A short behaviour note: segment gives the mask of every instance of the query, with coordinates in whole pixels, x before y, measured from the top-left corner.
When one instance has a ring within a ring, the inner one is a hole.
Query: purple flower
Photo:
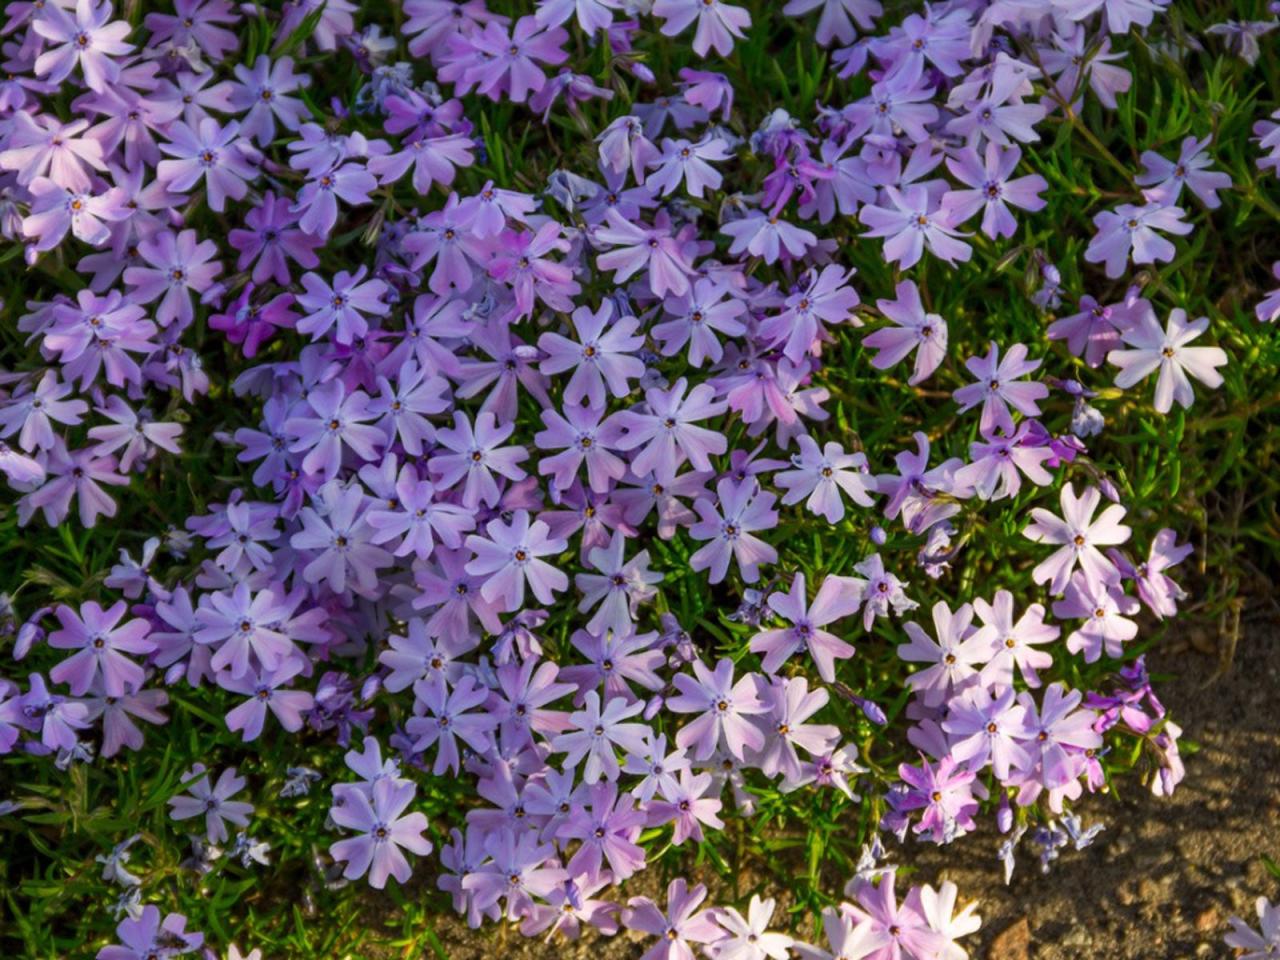
[[[28,692],[19,699],[20,716],[15,717],[21,725],[40,732],[42,745],[50,750],[73,750],[78,741],[75,731],[89,728],[91,724],[88,707],[84,701],[70,700],[60,695],[49,692],[43,676],[39,673],[30,675]]]
[[[1014,702],[1016,691],[1010,686],[999,687],[994,691],[983,684],[968,689],[951,701],[946,718],[941,722],[942,729],[950,735],[951,755],[957,763],[965,765],[971,772],[979,773],[990,763],[996,777],[1003,782],[1008,780],[1011,768],[1028,769],[1032,766],[1031,756],[1021,743],[1027,738],[1025,723],[1026,707]]]
[[[683,180],[690,196],[701,199],[707,189],[714,191],[720,188],[724,177],[710,164],[731,159],[732,154],[727,144],[719,138],[707,136],[695,143],[682,139],[673,140],[665,137],[662,143],[662,154],[654,162],[655,169],[646,177],[645,186],[654,196],[667,196],[674,192]]]
[[[425,710],[425,714],[412,716],[406,723],[406,732],[414,738],[413,750],[420,753],[435,745],[438,751],[431,771],[437,776],[458,773],[460,760],[457,742],[460,738],[470,749],[480,754],[487,753],[492,747],[490,718],[483,712],[473,712],[484,705],[489,697],[489,689],[478,685],[473,677],[463,676],[451,692],[445,683],[419,680],[414,686],[415,699]]]
[[[626,723],[622,721],[639,713],[645,705],[642,701],[616,697],[607,700],[602,707],[599,694],[593,690],[585,695],[585,709],[570,715],[571,730],[555,737],[551,743],[551,751],[566,754],[563,762],[566,769],[574,768],[585,757],[581,780],[588,785],[596,783],[603,776],[610,781],[616,781],[620,772],[615,750],[619,748],[632,753],[643,752],[650,727],[641,723]]]
[[[673,679],[677,694],[667,700],[666,707],[674,713],[698,713],[698,717],[683,726],[676,735],[677,746],[692,750],[696,760],[707,760],[722,742],[733,756],[740,760],[745,758],[744,749],[761,750],[766,743],[760,729],[748,718],[769,712],[770,706],[757,697],[755,678],[751,675],[744,676],[735,684],[733,680],[733,662],[722,658],[712,672],[699,660],[693,661],[694,678],[685,673],[677,673]]]
[[[1020,378],[1038,369],[1042,360],[1026,360],[1027,350],[1025,344],[1015,343],[1001,360],[999,346],[992,340],[986,358],[972,357],[966,361],[966,367],[977,382],[956,390],[953,395],[962,412],[982,403],[980,430],[989,436],[998,428],[1007,435],[1013,434],[1015,429],[1009,406],[1028,417],[1038,416],[1041,412],[1036,402],[1048,396],[1049,388],[1040,382],[1018,382]]]
[[[977,681],[979,668],[995,654],[999,640],[994,627],[986,625],[976,628],[972,626],[974,611],[970,604],[962,604],[953,612],[945,601],[938,601],[931,610],[937,639],[933,639],[916,622],[908,622],[903,625],[910,642],[897,646],[897,655],[901,660],[929,664],[928,668],[911,673],[906,682],[927,706],[939,706],[955,693],[974,685]]]
[[[665,19],[660,32],[667,36],[676,36],[697,22],[692,48],[699,57],[705,57],[710,48],[725,58],[732,52],[735,38],[743,39],[752,22],[750,14],[745,8],[731,5],[719,0],[655,0],[652,10],[653,15]],[[666,960],[677,960],[673,955]]]
[[[1138,594],[1142,602],[1159,618],[1175,616],[1177,612],[1176,601],[1186,598],[1186,594],[1179,585],[1166,575],[1164,571],[1181,562],[1195,551],[1191,544],[1176,544],[1176,532],[1166,528],[1159,531],[1152,542],[1148,560],[1135,567],[1116,550],[1109,551],[1109,555],[1124,577],[1136,580]]]
[[[392,565],[393,560],[389,552],[373,543],[375,534],[367,519],[368,510],[363,509],[364,494],[358,485],[343,490],[335,484],[321,489],[324,514],[311,507],[303,508],[299,515],[303,529],[290,537],[290,545],[297,549],[315,552],[315,557],[305,564],[302,573],[303,579],[310,583],[326,583],[335,593],[342,593],[349,587],[361,595],[371,597],[377,594],[378,586],[377,570]]]
[[[1238,960],[1269,960],[1280,952],[1280,902],[1274,905],[1265,897],[1259,897],[1255,904],[1260,932],[1254,930],[1239,918],[1233,916],[1229,918],[1232,929],[1224,938],[1227,945],[1246,952],[1238,956]]]
[[[264,673],[274,672],[286,662],[294,651],[292,640],[279,628],[290,611],[273,589],[265,589],[253,592],[247,583],[240,581],[229,592],[211,592],[203,596],[195,616],[200,628],[194,635],[194,642],[217,648],[209,664],[215,670],[229,669],[230,677],[239,679],[248,676],[256,663]]]
[[[5,139],[5,149],[0,152],[0,168],[17,172],[18,185],[32,184],[37,178],[46,177],[69,192],[80,194],[88,192],[94,186],[88,167],[101,171],[106,168],[102,146],[97,139],[82,135],[88,126],[88,120],[75,120],[63,125],[56,117],[46,114],[33,115],[20,110],[13,117],[13,127]]]
[[[301,468],[309,474],[318,473],[327,481],[335,479],[342,465],[344,448],[348,448],[364,461],[373,461],[377,456],[377,450],[387,445],[387,439],[382,430],[367,423],[376,416],[369,408],[369,397],[359,389],[348,394],[341,380],[332,380],[312,388],[306,398],[309,412],[300,406],[299,415],[290,417],[284,424],[285,432],[295,438],[290,446],[292,453],[305,453]]]
[[[168,800],[171,819],[179,821],[204,815],[207,841],[212,844],[222,843],[228,838],[227,823],[245,828],[254,810],[253,804],[229,799],[245,787],[246,779],[237,776],[235,766],[222,771],[215,784],[211,785],[209,775],[202,764],[196,764],[182,780],[189,793],[176,795]]]
[[[616,248],[598,256],[597,269],[615,271],[614,282],[620,284],[643,269],[647,269],[647,281],[654,296],[661,298],[670,293],[680,297],[688,292],[693,268],[681,244],[661,221],[651,228],[626,220],[614,208],[606,212],[607,227],[597,227],[592,236],[596,242]]]
[[[979,211],[983,211],[982,230],[989,238],[1012,237],[1016,231],[1016,221],[1008,209],[1009,205],[1031,211],[1043,209],[1046,203],[1040,195],[1048,186],[1044,178],[1037,174],[1008,179],[1021,158],[1021,150],[1013,145],[1002,150],[994,141],[987,143],[984,162],[979,159],[977,152],[971,148],[947,159],[947,166],[954,176],[972,189],[950,191],[943,197],[942,206],[950,212],[954,224],[963,223]]]
[[[541,557],[558,555],[566,549],[567,541],[551,537],[546,523],[540,519],[530,522],[529,511],[521,509],[514,512],[508,525],[500,517],[485,524],[488,536],[468,535],[465,545],[477,555],[466,566],[468,573],[486,578],[481,589],[481,597],[492,602],[500,601],[508,612],[523,608],[526,582],[540,603],[553,603],[554,593],[568,589],[568,577]]]
[[[653,901],[646,897],[632,897],[623,915],[623,925],[629,929],[643,932],[659,938],[657,943],[644,954],[641,960],[696,960],[691,944],[708,944],[724,938],[725,932],[714,920],[712,911],[697,909],[706,898],[707,892],[705,885],[699,884],[690,889],[683,878],[677,878],[670,883],[667,892],[667,911],[665,915]]]
[[[124,41],[131,29],[126,21],[111,21],[112,5],[106,0],[95,5],[92,0],[77,0],[74,15],[58,5],[40,7],[40,15],[33,19],[30,29],[50,43],[50,47],[37,57],[33,68],[37,76],[52,83],[62,82],[77,64],[81,67],[86,85],[95,92],[102,92],[119,80],[122,66],[112,58],[133,52],[134,46]]]
[[[645,852],[635,842],[647,820],[646,814],[635,807],[631,794],[619,794],[615,783],[603,781],[588,788],[588,802],[572,812],[569,818],[557,829],[557,838],[569,840],[580,840],[581,844],[568,863],[568,873],[574,877],[599,875],[603,863],[607,862],[615,881],[624,881],[645,866]]]
[[[858,218],[870,229],[861,236],[885,238],[884,258],[905,270],[918,263],[925,249],[948,264],[969,261],[973,249],[965,242],[956,238],[962,235],[955,228],[957,220],[952,210],[939,207],[924,185],[914,184],[902,190],[888,185],[884,191],[890,206],[863,205]]]
[[[935,767],[922,757],[920,768],[903,763],[898,768],[899,776],[907,787],[906,794],[891,801],[896,815],[919,809],[924,811],[920,820],[912,829],[914,833],[938,844],[947,843],[977,826],[973,816],[979,809],[979,800],[974,795],[985,796],[985,790],[976,780],[976,773],[959,767],[954,756],[945,756]]]
[[[161,144],[160,149],[174,159],[160,161],[155,172],[166,190],[187,194],[203,180],[210,209],[219,213],[225,209],[226,197],[241,201],[248,193],[247,181],[255,179],[258,173],[253,164],[257,152],[240,137],[239,123],[231,121],[223,128],[212,118],[204,118],[196,129],[180,122],[173,124],[167,132],[170,143]]]
[[[1149,202],[1144,205],[1121,204],[1113,211],[1104,211],[1097,214],[1093,221],[1098,231],[1090,241],[1084,255],[1086,261],[1092,263],[1104,263],[1107,278],[1120,278],[1131,255],[1135,264],[1148,264],[1171,261],[1176,251],[1173,243],[1155,231],[1161,231],[1178,235],[1190,234],[1194,226],[1184,220],[1185,213],[1180,207],[1158,202]]]
[[[792,624],[787,628],[765,630],[753,637],[750,643],[750,651],[764,655],[762,670],[773,675],[791,655],[802,649],[807,649],[825,682],[833,682],[835,678],[835,660],[853,657],[855,648],[821,627],[856,613],[861,606],[862,594],[858,584],[849,577],[828,576],[824,579],[811,605],[807,603],[804,573],[796,573],[790,593],[776,592],[769,595],[768,603],[773,612]]]
[[[1126,595],[1118,581],[1091,578],[1083,571],[1077,571],[1071,578],[1063,599],[1053,603],[1053,615],[1059,619],[1084,619],[1085,623],[1067,636],[1066,647],[1072,653],[1084,652],[1085,661],[1091,663],[1097,661],[1104,650],[1111,659],[1119,659],[1123,654],[1123,643],[1137,636],[1137,624],[1125,616],[1139,612],[1140,606],[1138,599]]]
[[[251,742],[261,735],[268,709],[273,714],[283,729],[291,733],[300,730],[303,724],[303,714],[311,710],[316,703],[312,694],[306,691],[288,689],[284,687],[304,668],[304,662],[295,657],[276,669],[256,676],[249,672],[238,678],[229,674],[219,676],[218,683],[222,688],[249,697],[246,701],[228,712],[225,718],[229,731],[241,731],[243,741]]]
[[[583,614],[599,603],[598,609],[586,625],[587,631],[602,635],[609,631],[621,638],[632,632],[635,607],[657,594],[653,586],[664,579],[663,574],[649,570],[649,552],[641,549],[631,560],[624,562],[625,536],[619,531],[615,531],[608,547],[595,547],[588,553],[589,562],[600,574],[576,573],[573,582],[585,594],[577,609]],[[616,682],[615,677],[606,677],[606,682]]]
[[[679,771],[679,778],[669,776],[663,779],[660,787],[663,799],[648,803],[648,810],[651,825],[674,823],[672,844],[677,846],[691,838],[700,844],[704,838],[702,824],[720,831],[725,825],[716,814],[722,809],[722,802],[717,797],[705,796],[714,783],[710,773],[694,774],[686,767]]]
[[[700,367],[706,358],[717,363],[723,355],[723,347],[715,335],[717,331],[729,337],[740,337],[747,329],[738,318],[747,312],[747,305],[722,284],[710,279],[699,278],[684,295],[665,297],[663,305],[665,313],[675,318],[654,325],[650,330],[651,335],[662,344],[661,353],[665,356],[674,356],[688,344],[687,360],[693,367]]]
[[[1110,504],[1095,521],[1093,515],[1101,501],[1101,494],[1097,488],[1089,486],[1078,499],[1072,484],[1064,484],[1060,493],[1063,519],[1042,508],[1032,508],[1032,522],[1022,533],[1033,542],[1057,545],[1059,549],[1035,567],[1032,576],[1036,584],[1049,583],[1051,591],[1056,595],[1062,594],[1077,563],[1092,581],[1099,583],[1117,579],[1118,572],[1113,563],[1102,554],[1098,547],[1121,544],[1130,538],[1130,528],[1120,523],[1126,513],[1126,508],[1118,504]]]
[[[222,271],[222,264],[214,259],[219,249],[213,240],[198,241],[195,230],[186,229],[176,235],[170,230],[160,231],[138,245],[139,256],[150,266],[129,266],[124,271],[124,282],[131,287],[130,296],[136,304],[146,304],[162,297],[155,314],[156,323],[166,327],[176,319],[184,329],[194,320],[192,293],[204,293],[213,283],[214,278]]]
[[[619,398],[627,396],[631,389],[629,381],[643,377],[645,364],[633,354],[644,344],[644,336],[635,334],[641,323],[634,317],[614,318],[615,308],[611,301],[605,300],[596,313],[585,307],[574,310],[570,319],[579,341],[571,340],[557,333],[544,333],[539,337],[538,348],[548,356],[538,366],[543,374],[552,375],[574,370],[564,388],[565,404],[581,404],[584,400],[594,408],[602,408],[606,400],[605,384],[613,396]]]
[[[688,458],[696,470],[704,471],[712,469],[709,454],[721,455],[727,450],[727,443],[723,435],[707,428],[696,426],[694,422],[721,415],[727,408],[726,402],[715,400],[715,389],[707,383],[698,384],[690,390],[685,378],[681,378],[667,391],[656,387],[646,390],[647,411],[624,411],[616,415],[618,425],[625,431],[618,441],[618,449],[629,450],[644,447],[632,460],[631,467],[635,475],[642,476],[656,471],[658,467],[673,468]]]
[[[899,906],[894,890],[896,875],[895,870],[887,870],[876,884],[855,881],[856,888],[848,892],[856,894],[856,904],[844,904],[840,911],[856,923],[854,940],[859,948],[878,942],[879,946],[864,955],[868,960],[897,960],[911,956],[924,957],[939,955],[946,941],[932,929],[910,895]],[[855,934],[859,929],[867,932],[862,937]]]
[[[63,628],[49,634],[48,642],[53,648],[78,650],[75,654],[55,666],[50,673],[52,681],[68,684],[73,695],[84,695],[99,677],[108,696],[118,698],[141,687],[146,677],[143,669],[124,654],[149,654],[155,649],[155,642],[148,638],[151,628],[148,621],[137,617],[121,624],[127,609],[126,602],[120,601],[105,610],[95,602],[89,601],[81,606],[79,614],[67,605],[60,605],[55,612]]]
[[[261,203],[245,214],[245,229],[232,229],[228,235],[228,241],[232,247],[240,252],[236,268],[242,272],[253,263],[252,279],[254,283],[265,283],[269,278],[282,285],[291,283],[290,259],[307,270],[316,267],[320,261],[314,250],[322,245],[322,240],[297,228],[297,217],[290,213],[291,204],[287,197],[277,197],[274,192],[268,191],[263,194]]]
[[[199,950],[204,941],[203,934],[186,932],[187,917],[177,913],[168,913],[162,920],[159,908],[147,903],[136,917],[131,915],[120,922],[115,931],[120,943],[103,947],[96,953],[96,960],[150,960],[157,957],[173,957]]]
[[[1175,402],[1188,409],[1194,401],[1194,393],[1188,374],[1212,389],[1220,387],[1224,380],[1217,368],[1228,363],[1228,355],[1219,347],[1191,347],[1187,345],[1209,328],[1207,316],[1189,322],[1183,309],[1175,308],[1171,311],[1164,332],[1160,328],[1153,310],[1148,305],[1133,326],[1120,332],[1121,339],[1133,348],[1112,350],[1107,355],[1108,362],[1120,368],[1115,385],[1125,390],[1159,370],[1154,397],[1154,408],[1161,413],[1168,413]]]
[[[759,210],[752,210],[746,216],[722,225],[721,232],[733,238],[729,251],[730,256],[737,256],[745,253],[762,258],[766,264],[773,264],[781,258],[798,259],[819,242],[816,235],[809,231]]]
[[[370,885],[376,889],[384,889],[388,876],[392,876],[401,884],[407,883],[412,870],[401,848],[423,856],[431,853],[432,845],[422,834],[428,827],[426,815],[415,811],[402,816],[417,790],[412,782],[383,779],[374,784],[370,796],[358,789],[335,790],[336,802],[329,815],[337,825],[359,832],[361,836],[337,841],[328,849],[335,861],[347,863],[343,875],[348,881],[368,874]]]
[[[335,341],[346,346],[369,334],[369,325],[365,315],[385,316],[389,311],[389,305],[383,299],[387,291],[387,284],[379,279],[364,280],[368,270],[362,264],[354,274],[344,270],[337,273],[331,285],[313,273],[305,273],[301,279],[305,292],[297,296],[297,304],[309,314],[296,323],[297,332],[311,335],[314,340],[322,339],[336,323]]]
[[[913,386],[928,378],[946,357],[948,337],[947,322],[939,315],[925,312],[916,284],[910,280],[900,282],[895,289],[896,300],[877,299],[877,308],[898,326],[881,328],[863,338],[863,346],[880,351],[872,359],[872,365],[881,370],[891,368],[914,351],[916,352],[913,373],[908,382]]]
[[[521,481],[527,474],[517,465],[528,457],[528,452],[521,446],[498,446],[514,432],[515,424],[511,421],[500,427],[493,413],[483,412],[477,415],[474,428],[463,412],[454,411],[454,428],[445,428],[437,430],[437,441],[453,453],[432,456],[427,463],[440,489],[450,489],[465,477],[461,503],[468,509],[474,509],[481,503],[491,507],[499,503],[501,493],[493,476],[495,472],[511,481]]]
[[[287,131],[297,131],[302,122],[311,116],[306,105],[301,99],[287,95],[310,85],[311,77],[293,74],[293,59],[287,56],[273,62],[266,54],[260,54],[251,69],[240,63],[233,68],[238,82],[232,85],[230,96],[231,107],[238,113],[248,111],[240,123],[243,134],[256,140],[259,146],[265,147],[275,140],[277,120]]]
[[[34,243],[34,250],[41,252],[53,249],[61,243],[68,230],[78,239],[95,246],[102,246],[110,239],[111,231],[104,221],[115,222],[129,218],[130,212],[124,205],[123,193],[115,187],[99,195],[69,191],[48,178],[38,177],[29,185],[32,201],[30,214],[22,219],[22,233]]]
[[[709,950],[716,960],[787,960],[791,949],[798,946],[791,936],[779,933],[769,932],[768,928],[775,911],[776,904],[773,898],[762,899],[756,894],[752,894],[746,918],[733,907],[715,908],[711,911],[713,920],[726,931],[729,936],[716,942]],[[856,3],[864,3],[868,0],[851,0]],[[837,7],[843,0],[835,0]]]
[[[792,457],[793,469],[781,471],[774,478],[776,485],[786,490],[781,502],[786,506],[806,499],[806,507],[813,514],[824,517],[832,524],[838,523],[846,515],[841,490],[860,506],[869,507],[874,504],[871,498],[872,482],[866,472],[866,456],[861,452],[846,454],[839,443],[828,441],[822,449],[808,434],[798,437],[799,453]]]
[[[984,625],[993,628],[995,653],[982,669],[981,678],[983,684],[1009,686],[1013,684],[1015,665],[1028,687],[1039,688],[1041,681],[1037,671],[1051,667],[1054,658],[1049,652],[1035,649],[1037,645],[1051,643],[1059,637],[1061,629],[1044,622],[1045,610],[1042,604],[1030,604],[1015,622],[1013,594],[1006,590],[998,590],[991,604],[980,598],[973,601],[974,608]]]
[[[690,528],[690,535],[696,540],[711,541],[696,551],[688,560],[693,570],[711,569],[710,583],[719,583],[725,578],[731,557],[736,560],[742,579],[754,583],[759,577],[759,564],[777,562],[777,552],[771,545],[753,535],[753,531],[771,529],[777,525],[778,515],[773,508],[776,498],[773,493],[764,491],[752,478],[738,484],[726,477],[718,482],[716,503],[707,498],[698,499],[694,506],[700,520]]]
[[[313,174],[297,195],[297,200],[290,208],[290,212],[300,214],[299,225],[302,230],[314,236],[327,237],[337,222],[338,199],[351,206],[371,203],[370,193],[378,187],[378,180],[358,163],[347,163],[340,166]]]

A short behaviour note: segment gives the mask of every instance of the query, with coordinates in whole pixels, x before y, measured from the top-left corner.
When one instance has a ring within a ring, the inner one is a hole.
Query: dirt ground
[[[1186,759],[1187,778],[1170,799],[1160,799],[1132,786],[1122,798],[1094,797],[1079,808],[1086,823],[1103,821],[1107,828],[1090,849],[1065,852],[1046,876],[1041,874],[1030,852],[1021,858],[1011,886],[1004,886],[995,833],[982,831],[942,850],[914,846],[898,850],[898,862],[919,868],[912,880],[938,882],[948,878],[959,886],[961,899],[978,899],[983,928],[965,944],[974,960],[1177,960],[1231,957],[1222,940],[1231,914],[1253,918],[1253,903],[1258,895],[1280,896],[1280,883],[1266,871],[1260,856],[1280,857],[1280,625],[1259,621],[1245,628],[1229,667],[1193,647],[1189,638],[1172,638],[1150,661],[1153,673],[1174,675],[1157,687],[1163,702],[1200,750]],[[436,929],[449,960],[635,960],[645,951],[641,941],[624,934],[610,940],[591,936],[579,944],[529,942],[510,931],[476,934],[450,922]],[[631,883],[627,893],[656,893]]]

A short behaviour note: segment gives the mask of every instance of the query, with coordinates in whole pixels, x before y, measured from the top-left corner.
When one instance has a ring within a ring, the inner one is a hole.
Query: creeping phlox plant
[[[22,823],[36,864],[53,853],[37,831],[62,809],[118,841],[72,879],[30,867],[29,896],[121,890],[112,960],[231,950],[228,928],[186,929],[202,893],[238,916],[260,869],[277,870],[299,903],[365,883],[405,902],[438,889],[472,927],[509,921],[530,937],[630,930],[655,938],[645,957],[959,959],[979,921],[951,884],[895,886],[891,840],[947,844],[993,819],[1008,872],[1021,848],[1088,844],[1078,808],[1127,770],[1164,796],[1183,778],[1178,729],[1154,694],[1141,654],[1185,596],[1173,569],[1193,554],[1186,522],[1172,507],[1187,409],[1214,399],[1248,341],[1179,278],[1213,236],[1266,211],[1280,161],[1280,122],[1244,93],[1270,14],[1196,34],[1160,0],[955,0],[886,12],[876,0],[539,0],[406,0],[402,3],[176,1],[175,9],[52,0],[8,3],[0,102],[1,222],[18,299],[6,306],[7,370],[0,375],[0,467],[8,481],[12,557],[45,544],[9,607],[0,713],[7,827]],[[691,865],[736,872],[745,847],[771,851],[809,881],[780,902],[767,889],[715,906]],[[658,899],[628,893],[628,879],[657,864],[669,886]],[[116,922],[96,907],[74,927],[103,941]],[[1259,322],[1280,318],[1280,289],[1255,303]],[[1128,132],[1132,158],[1098,137],[1113,124]],[[1185,80],[1170,104],[1145,75]],[[1137,457],[1136,435],[1158,438],[1159,461]],[[829,870],[854,876],[837,902]],[[40,944],[34,912],[17,929]]]

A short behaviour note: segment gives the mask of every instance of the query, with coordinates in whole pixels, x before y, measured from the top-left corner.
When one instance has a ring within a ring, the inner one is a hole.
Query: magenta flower
[[[298,332],[311,335],[314,340],[322,339],[336,324],[335,341],[340,344],[347,345],[369,334],[369,325],[365,315],[384,316],[389,312],[389,307],[383,298],[387,291],[387,284],[379,279],[364,280],[368,269],[363,265],[353,274],[343,270],[336,274],[331,285],[313,273],[305,273],[301,279],[305,292],[297,296],[298,306],[309,313],[295,324]]]
[[[126,21],[111,21],[112,4],[106,0],[95,5],[93,0],[77,0],[73,14],[57,4],[40,7],[40,16],[33,18],[30,29],[49,42],[50,47],[36,58],[34,69],[37,76],[51,83],[61,83],[76,65],[80,66],[86,85],[95,92],[103,92],[120,79],[121,67],[112,57],[121,57],[133,51],[134,46],[124,41],[131,29]]]
[[[228,838],[227,822],[245,828],[254,810],[253,804],[229,799],[245,787],[246,780],[238,776],[235,767],[229,767],[220,774],[215,784],[210,785],[210,778],[203,764],[196,764],[183,779],[183,785],[187,787],[188,794],[180,794],[169,799],[171,819],[179,821],[204,815],[208,843],[217,844],[224,842]]]
[[[605,385],[615,398],[626,397],[631,389],[629,381],[643,377],[645,364],[633,354],[644,345],[644,337],[636,333],[641,323],[634,317],[614,318],[615,309],[612,301],[605,300],[597,312],[583,306],[573,311],[570,321],[579,340],[575,341],[556,333],[543,333],[538,339],[538,348],[547,356],[538,367],[543,374],[553,375],[572,370],[572,374],[564,387],[565,404],[581,404],[585,400],[591,407],[603,409],[606,398]]]
[[[959,766],[955,757],[949,754],[933,766],[922,755],[920,768],[905,764],[899,765],[898,772],[907,789],[905,795],[890,800],[896,815],[915,810],[924,810],[920,820],[911,831],[937,844],[949,843],[956,837],[977,828],[973,816],[980,808],[977,796],[985,796],[985,789],[976,780],[976,774]]]
[[[707,760],[721,743],[739,760],[745,760],[745,748],[757,751],[764,747],[765,739],[760,729],[748,718],[769,712],[770,706],[757,697],[755,677],[749,674],[734,683],[732,660],[720,659],[713,673],[699,660],[692,661],[693,677],[685,673],[677,673],[672,680],[678,694],[667,700],[666,707],[674,713],[696,713],[700,715],[680,729],[676,738],[677,745],[693,752],[695,760]]]
[[[713,47],[720,56],[727,57],[732,51],[735,38],[743,39],[752,22],[749,11],[742,7],[730,5],[720,0],[655,0],[652,10],[653,15],[665,19],[660,32],[667,36],[676,36],[697,22],[692,48],[699,57],[705,57]]]
[[[213,283],[214,278],[222,271],[222,263],[212,259],[219,253],[216,243],[210,239],[197,242],[197,233],[187,228],[176,235],[170,230],[160,231],[138,245],[139,255],[149,266],[129,266],[123,271],[124,282],[131,287],[130,296],[136,304],[146,304],[161,299],[155,314],[155,321],[164,328],[176,319],[183,328],[189,325],[194,317],[192,294],[204,293]]]
[[[374,784],[370,796],[358,789],[347,789],[335,794],[336,802],[329,815],[337,825],[359,832],[360,836],[337,841],[328,850],[336,862],[347,862],[343,875],[348,881],[368,874],[370,886],[383,890],[390,875],[403,885],[411,876],[411,868],[401,847],[423,857],[431,852],[433,844],[421,835],[429,826],[425,815],[417,811],[402,815],[414,797],[417,787],[410,781],[383,779]]]
[[[1140,611],[1140,602],[1135,598],[1127,596],[1118,580],[1093,579],[1083,571],[1078,571],[1072,575],[1063,599],[1053,603],[1053,615],[1059,619],[1084,619],[1085,623],[1067,636],[1066,647],[1072,653],[1084,652],[1085,661],[1091,663],[1097,661],[1104,650],[1111,659],[1120,659],[1123,654],[1123,644],[1137,636],[1137,623],[1126,618]]]
[[[689,390],[686,378],[681,378],[667,391],[656,387],[646,390],[647,412],[624,411],[616,415],[617,423],[625,432],[618,442],[619,449],[630,450],[643,446],[643,450],[632,459],[631,468],[639,477],[653,472],[660,466],[673,469],[687,458],[696,470],[704,471],[712,469],[708,455],[721,455],[727,451],[727,443],[723,435],[694,423],[723,414],[727,408],[726,402],[715,400],[715,389],[707,383],[698,384]]]
[[[1159,370],[1153,405],[1159,413],[1168,413],[1175,402],[1188,409],[1194,401],[1194,393],[1188,374],[1211,389],[1220,387],[1224,380],[1217,368],[1228,363],[1228,355],[1219,347],[1191,347],[1187,345],[1209,328],[1207,316],[1189,322],[1183,309],[1175,308],[1171,311],[1164,332],[1160,329],[1153,310],[1148,305],[1133,326],[1120,332],[1121,339],[1133,349],[1115,349],[1107,354],[1108,362],[1120,368],[1115,385],[1125,390]]]
[[[973,249],[958,237],[963,235],[955,229],[957,221],[952,211],[939,207],[925,186],[916,183],[901,190],[890,185],[884,191],[890,206],[863,205],[858,218],[870,229],[861,236],[885,238],[884,258],[905,270],[918,263],[925,249],[948,264],[969,261]]]
[[[482,597],[492,602],[501,601],[508,612],[523,608],[526,581],[540,604],[553,603],[554,594],[568,588],[569,581],[566,575],[541,557],[558,555],[566,549],[567,541],[550,537],[548,525],[540,519],[530,522],[529,511],[522,509],[514,512],[508,525],[500,518],[489,521],[486,525],[487,537],[473,534],[466,537],[466,546],[477,555],[466,566],[467,573],[486,577],[481,590]]]
[[[68,684],[73,695],[82,696],[100,677],[107,696],[118,698],[141,688],[145,678],[144,669],[124,654],[150,654],[157,646],[148,636],[151,628],[148,621],[137,617],[121,624],[127,610],[127,603],[120,601],[105,610],[93,600],[81,605],[79,613],[64,604],[55,610],[62,627],[49,635],[48,642],[53,648],[77,650],[75,654],[55,666],[50,673],[52,681]]]
[[[1098,231],[1091,240],[1083,257],[1089,263],[1104,263],[1107,277],[1113,279],[1121,277],[1130,256],[1135,264],[1148,264],[1171,261],[1176,253],[1174,244],[1155,231],[1184,235],[1189,234],[1194,226],[1184,220],[1185,213],[1180,207],[1157,202],[1149,202],[1144,205],[1121,204],[1113,211],[1104,211],[1097,214],[1093,221]]]
[[[857,583],[846,577],[829,576],[824,579],[811,605],[807,601],[804,573],[796,573],[789,593],[775,592],[768,597],[768,605],[778,616],[790,622],[791,627],[761,631],[750,641],[750,651],[764,655],[761,669],[772,675],[796,652],[807,648],[825,682],[833,682],[835,678],[835,660],[853,657],[854,647],[821,628],[855,613],[861,608],[862,595]]]

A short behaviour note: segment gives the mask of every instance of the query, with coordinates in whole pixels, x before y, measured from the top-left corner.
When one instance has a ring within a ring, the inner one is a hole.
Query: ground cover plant
[[[1176,616],[1233,630],[1243,585],[1274,572],[1280,293],[1280,61],[1266,4],[1091,0],[959,0],[926,6],[861,0],[572,0],[124,4],[49,1],[6,6],[0,112],[4,316],[0,328],[0,656],[0,950],[30,958],[446,956],[435,927],[455,912],[484,938],[503,925],[528,937],[639,936],[645,958],[962,958],[981,917],[962,891],[909,871],[920,843],[1000,861],[1011,881],[1094,839],[1121,791],[1171,793],[1185,775],[1176,704],[1163,704],[1143,659]],[[1276,908],[1259,902],[1260,933],[1236,919],[1226,943],[1260,957],[1280,934]],[[1003,834],[998,851],[965,841],[981,821]],[[735,898],[712,903],[703,881],[733,877]]]

